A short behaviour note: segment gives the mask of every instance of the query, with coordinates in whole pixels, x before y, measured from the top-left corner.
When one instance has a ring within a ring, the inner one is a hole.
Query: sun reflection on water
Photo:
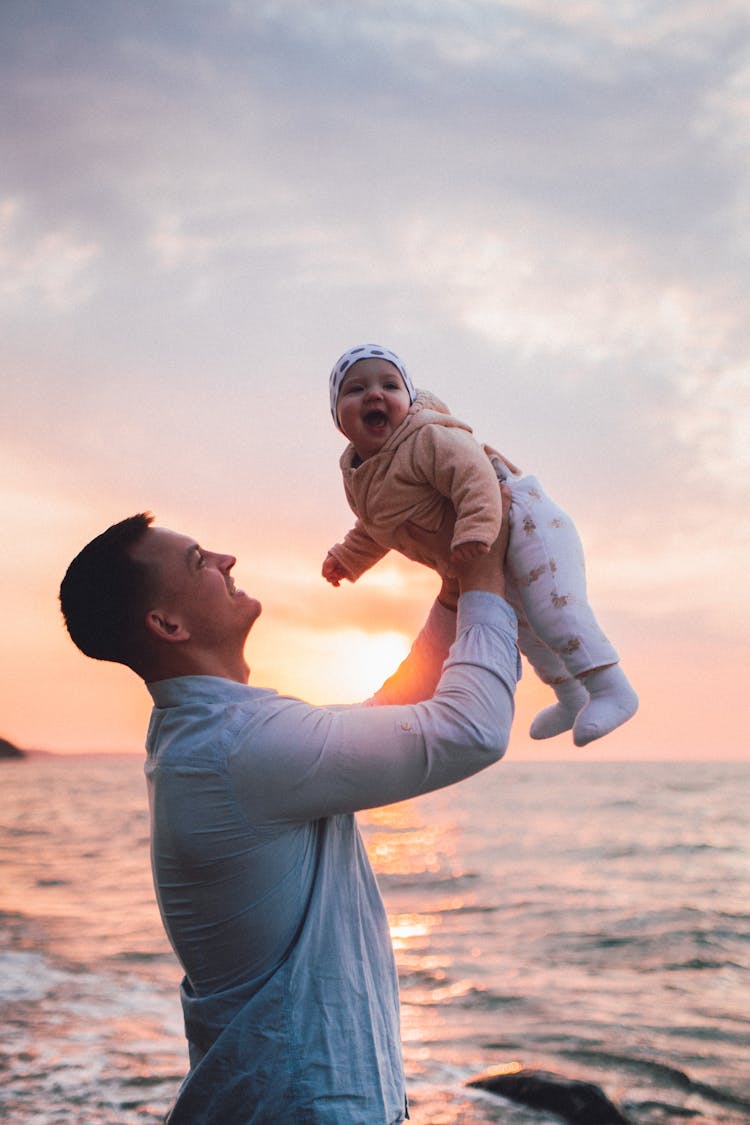
[[[459,860],[459,827],[443,803],[434,810],[428,802],[410,801],[366,812],[360,820],[367,849],[382,888],[389,913],[389,927],[399,971],[404,1055],[418,1118],[435,1123],[487,1121],[487,1117],[474,1115],[472,1094],[445,1091],[436,1097],[434,1079],[435,1067],[443,1068],[446,1045],[454,1041],[477,996],[485,990],[480,980],[481,959],[475,943],[466,944],[466,934],[475,904],[475,877]]]
[[[405,950],[414,944],[415,939],[428,937],[439,920],[434,916],[417,914],[392,916],[389,926],[394,948],[398,950]]]
[[[381,808],[369,810],[362,815],[362,824],[369,854],[377,874],[392,876],[419,876],[446,871],[452,878],[456,874],[449,863],[457,850],[451,836],[455,828],[451,825],[437,821],[429,823],[420,815],[418,801],[407,801]]]
[[[413,1119],[434,1125],[486,1125],[504,1120],[504,1109],[483,1091],[465,1087],[465,1075],[487,1070],[487,1053],[474,1054],[478,1019],[486,1010],[492,1022],[492,984],[484,974],[482,936],[488,915],[486,902],[480,898],[482,860],[466,851],[466,831],[446,797],[424,801],[409,801],[370,811],[360,817],[363,836],[386,901],[390,931],[399,973],[401,1000],[401,1032]],[[517,1064],[502,1061],[510,1068]]]

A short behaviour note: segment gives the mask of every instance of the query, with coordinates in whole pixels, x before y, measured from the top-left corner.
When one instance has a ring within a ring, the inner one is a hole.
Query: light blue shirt
[[[367,705],[327,709],[219,677],[189,676],[150,684],[154,705],[148,734],[146,771],[152,818],[152,861],[157,898],[167,932],[185,973],[181,992],[191,1066],[169,1118],[169,1125],[393,1125],[408,1116],[400,1041],[398,985],[385,910],[353,814],[451,785],[498,760],[505,751],[513,714],[513,694],[519,670],[514,614],[501,598],[481,591],[462,596],[457,617],[437,603],[404,664]]]

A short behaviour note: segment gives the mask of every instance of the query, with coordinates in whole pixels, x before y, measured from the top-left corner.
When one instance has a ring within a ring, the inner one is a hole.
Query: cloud
[[[649,460],[658,441],[670,472],[692,463],[699,476],[709,446],[737,444],[727,412],[709,406],[696,387],[741,377],[747,277],[736,249],[740,209],[731,175],[743,146],[745,82],[736,51],[726,50],[743,14],[737,3],[718,4],[707,22],[698,5],[453,4],[427,11],[422,4],[230,4],[217,20],[213,4],[138,13],[76,4],[24,28],[20,5],[13,5],[19,50],[9,60],[14,86],[17,184],[7,275],[17,312],[21,303],[82,304],[95,331],[75,357],[75,378],[102,421],[122,411],[122,377],[191,431],[190,406],[171,391],[173,377],[192,387],[195,409],[220,428],[223,412],[204,388],[202,366],[213,363],[212,381],[236,379],[244,364],[232,342],[252,333],[262,362],[273,353],[256,329],[293,301],[300,334],[319,334],[315,323],[333,299],[343,318],[334,352],[349,343],[347,323],[379,322],[409,344],[435,330],[438,347],[460,355],[462,345],[527,388],[518,423],[549,405],[560,418],[574,413],[572,437],[599,417],[602,443],[613,426]],[[139,454],[154,446],[148,426],[134,435]],[[544,441],[561,431],[552,416],[539,430]],[[273,358],[274,379],[284,383],[283,359]],[[403,324],[405,310],[413,310],[415,327]]]
[[[22,204],[15,198],[0,198],[0,306],[6,313],[24,305],[45,306],[53,313],[69,312],[87,301],[95,286],[93,267],[100,253],[100,248],[95,241],[82,239],[73,232],[65,229],[29,230]]]

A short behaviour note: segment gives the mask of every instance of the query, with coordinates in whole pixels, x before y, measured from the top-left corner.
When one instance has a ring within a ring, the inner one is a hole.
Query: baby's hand
[[[347,579],[351,580],[349,572],[343,567],[333,555],[329,553],[324,561],[322,568],[322,576],[331,584],[335,587],[338,587],[343,579]]]
[[[461,563],[469,561],[483,555],[489,554],[490,548],[487,544],[477,541],[471,541],[460,544],[451,551],[451,561]]]

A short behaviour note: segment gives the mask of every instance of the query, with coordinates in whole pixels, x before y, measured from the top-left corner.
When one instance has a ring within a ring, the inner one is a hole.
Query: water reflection
[[[362,817],[362,825],[371,861],[379,876],[415,877],[440,874],[450,867],[450,858],[455,852],[455,845],[451,839],[452,825],[427,821],[420,813],[420,802],[408,801],[378,809],[368,810]]]
[[[501,1119],[487,1114],[486,1098],[464,1090],[461,1078],[452,1083],[445,1069],[445,1053],[454,1056],[453,1074],[459,1064],[457,1042],[472,1035],[471,1010],[482,987],[476,972],[480,959],[479,948],[465,940],[475,902],[475,878],[459,861],[459,828],[442,802],[411,801],[369,811],[361,817],[361,826],[369,854],[384,893],[400,979],[402,1011],[402,1039],[415,1120],[446,1125],[461,1122],[485,1122]],[[435,1068],[441,1071],[440,1083],[435,1083]]]
[[[402,1039],[413,1121],[428,1125],[484,1125],[508,1121],[508,1107],[484,1092],[465,1088],[466,1076],[487,1070],[490,1059],[477,1053],[477,1040],[483,1020],[487,1020],[487,1032],[495,1031],[494,998],[483,957],[487,927],[493,928],[494,909],[482,901],[482,861],[467,850],[466,825],[453,815],[449,793],[369,811],[360,817],[363,836],[384,895],[400,978]],[[491,1059],[497,1066],[518,1067],[512,1056]]]
[[[432,916],[420,914],[407,914],[403,915],[391,915],[389,927],[394,948],[400,951],[406,951],[417,943],[417,939],[424,938],[430,934],[433,927],[437,925],[439,920],[436,916]]]

